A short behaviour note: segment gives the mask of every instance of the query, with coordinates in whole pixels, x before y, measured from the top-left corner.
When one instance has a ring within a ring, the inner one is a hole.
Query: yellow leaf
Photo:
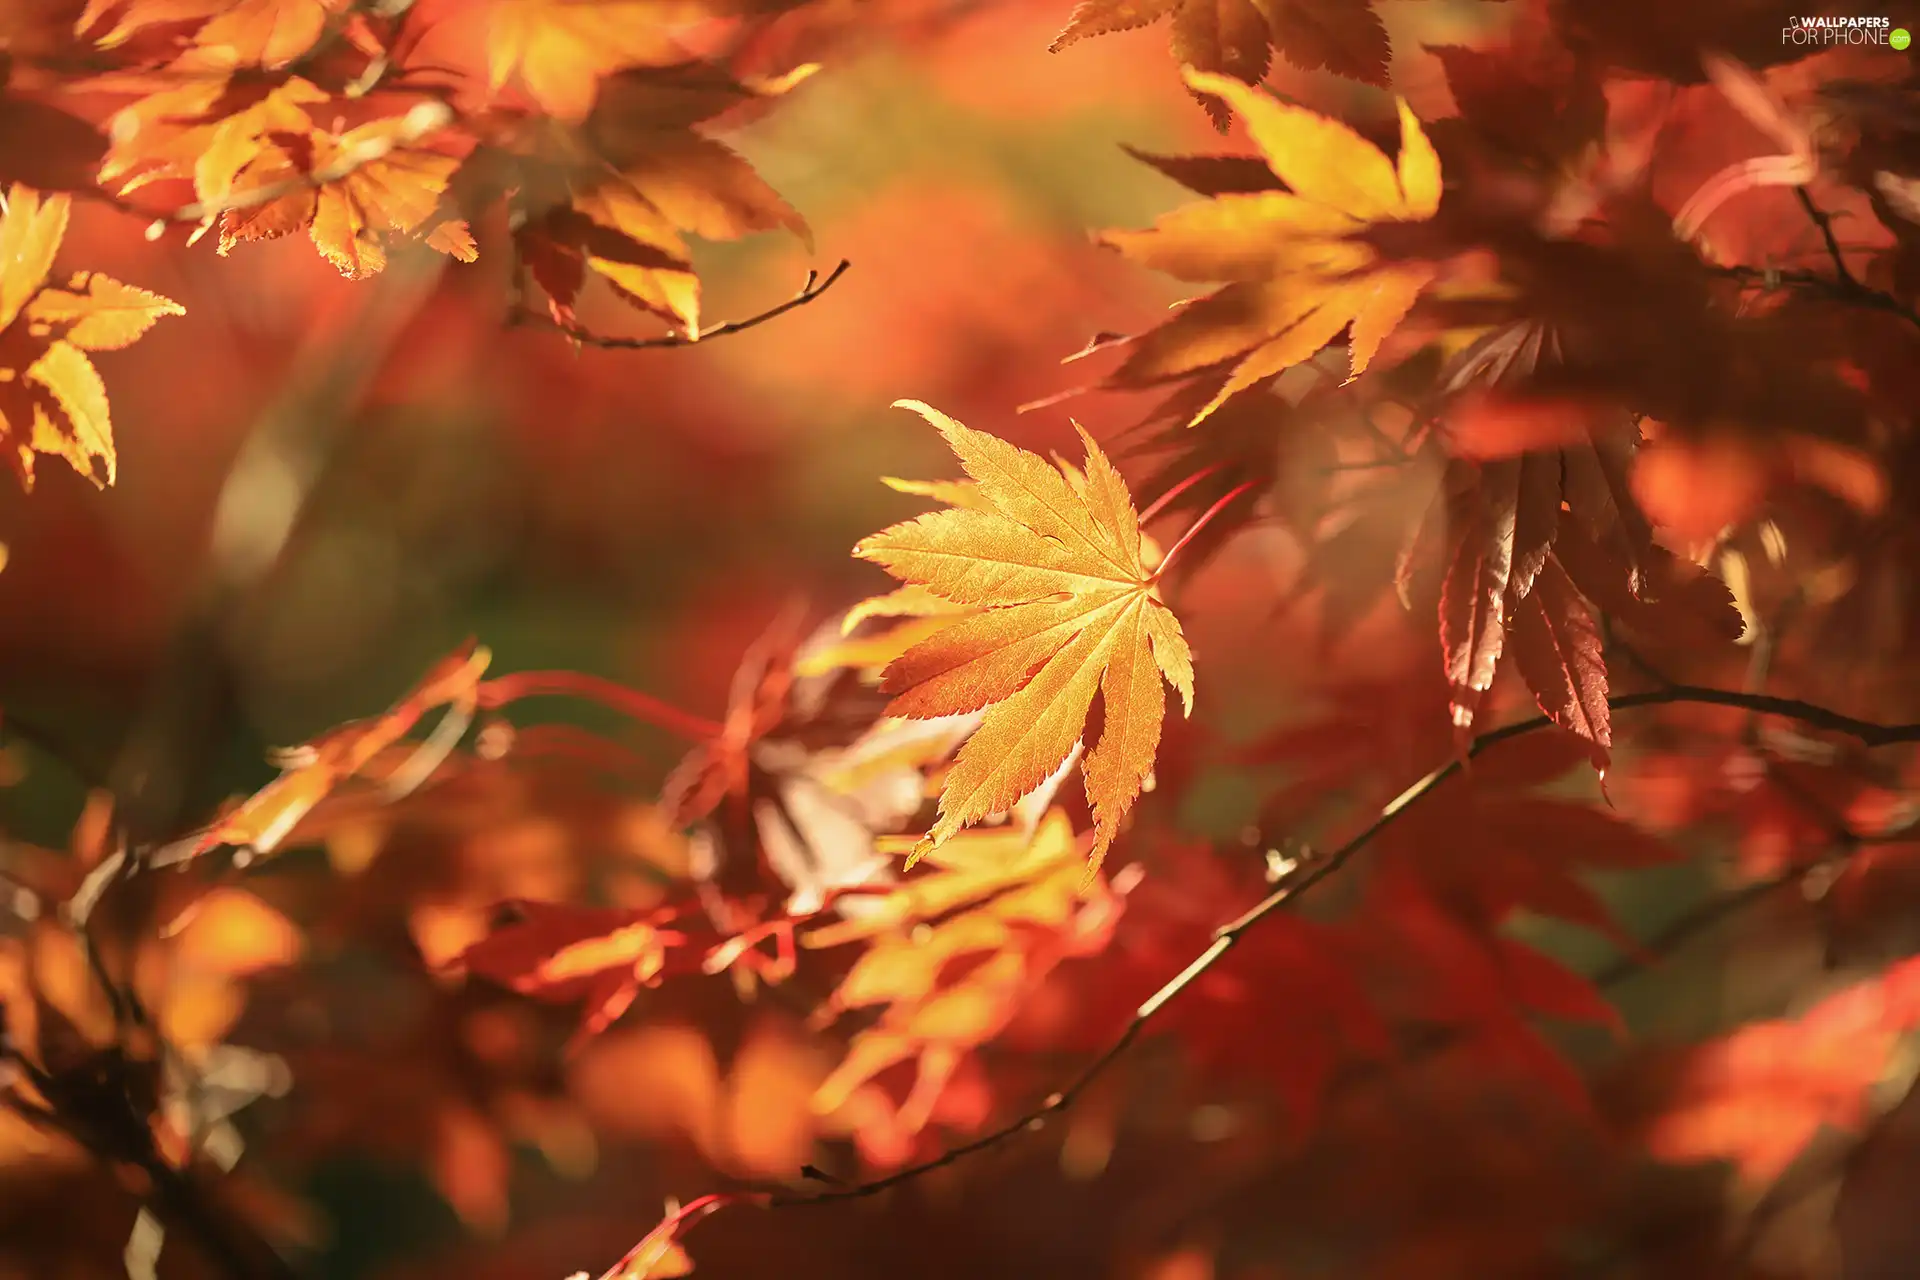
[[[15,183],[8,194],[5,218],[0,221],[0,330],[14,324],[28,300],[45,282],[67,226],[71,201],[65,194],[41,198],[38,192]]]
[[[58,418],[44,400],[36,401],[32,448],[39,453],[64,457],[82,475],[110,486],[116,477],[116,463],[106,391],[97,371],[81,349],[60,341],[49,346],[27,371],[26,379],[49,392]],[[97,477],[93,460],[104,462],[104,482]]]
[[[929,497],[952,506],[984,510],[984,505],[978,496],[976,487],[971,481],[920,481],[881,476],[881,482],[888,487],[907,495]]]
[[[1374,223],[1430,219],[1439,207],[1442,181],[1439,160],[1417,119],[1403,101],[1398,107],[1403,138],[1397,163],[1348,126],[1299,107],[1286,105],[1230,77],[1189,70],[1187,78],[1194,90],[1223,99],[1241,116],[1268,166],[1290,190],[1228,194],[1173,212],[1145,231],[1108,233],[1103,239],[1137,262],[1186,280],[1222,282],[1223,287],[1193,302],[1135,343],[1129,358],[1110,380],[1114,386],[1139,387],[1226,364],[1230,370],[1219,392],[1191,421],[1197,425],[1233,396],[1307,360],[1350,327],[1350,377],[1362,374],[1435,274],[1425,265],[1383,265],[1357,235]]]
[[[1124,482],[1088,434],[1085,478],[1078,485],[1045,460],[915,402],[903,402],[939,429],[976,485],[981,508],[935,511],[867,538],[854,553],[956,605],[980,608],[915,645],[887,668],[882,688],[895,696],[888,715],[929,718],[987,710],[944,780],[938,819],[908,863],[934,850],[964,827],[1009,808],[1047,779],[1080,742],[1095,692],[1105,697],[1105,728],[1082,768],[1096,827],[1088,861],[1097,869],[1153,763],[1164,715],[1163,678],[1178,689],[1191,713],[1192,664],[1179,624],[1158,596],[1156,576],[1143,563],[1138,517]]]
[[[799,940],[810,949],[865,942],[866,949],[815,1016],[816,1024],[831,1022],[851,1009],[881,1007],[879,1019],[853,1037],[845,1058],[814,1092],[813,1107],[822,1116],[840,1110],[874,1077],[899,1063],[918,1060],[913,1087],[898,1120],[909,1134],[923,1127],[963,1057],[1000,1033],[1061,961],[1104,949],[1124,905],[1120,891],[1083,867],[1076,835],[1063,811],[1050,809],[1031,836],[1012,829],[968,830],[928,857],[931,871],[905,880],[884,897],[869,901],[860,916],[810,931]]]
[[[44,289],[34,298],[25,313],[31,323],[48,325],[58,331],[54,336],[88,351],[115,350],[128,346],[146,333],[161,317],[184,314],[184,308],[172,300],[95,273],[83,273],[72,280],[72,290]]]
[[[5,364],[0,364],[0,444],[25,488],[32,488],[36,454],[53,454],[67,459],[79,473],[100,484],[112,484],[116,467],[107,394],[99,375],[83,350],[122,347],[139,338],[159,316],[182,313],[182,308],[166,299],[99,276],[75,275],[71,291],[45,287],[68,222],[70,200],[64,195],[47,197],[16,183],[9,192],[0,225],[0,331],[4,331]]]

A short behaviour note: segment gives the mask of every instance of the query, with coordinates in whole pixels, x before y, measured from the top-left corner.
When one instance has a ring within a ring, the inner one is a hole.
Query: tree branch
[[[1820,233],[1839,280],[1843,285],[1853,289],[1864,288],[1847,265],[1832,224],[1832,216],[1817,204],[1805,186],[1795,186],[1794,191],[1801,206]]]
[[[1501,727],[1475,738],[1463,754],[1440,765],[1390,801],[1364,829],[1333,851],[1297,867],[1261,902],[1215,931],[1212,943],[1141,1005],[1117,1038],[1062,1088],[1025,1113],[994,1130],[932,1158],[869,1181],[840,1185],[815,1193],[776,1191],[766,1201],[772,1207],[817,1205],[873,1196],[1029,1131],[1039,1131],[1050,1117],[1064,1111],[1131,1047],[1153,1020],[1260,922],[1332,876],[1416,804],[1465,767],[1466,763],[1496,745],[1551,727],[1551,719],[1541,716]],[[1797,699],[1679,684],[1670,687],[1608,698],[1614,711],[1681,704],[1726,706],[1786,718],[1810,727],[1852,737],[1869,747],[1920,742],[1920,723],[1884,724],[1866,721]],[[1769,889],[1753,888],[1713,903],[1668,928],[1674,943]],[[832,1181],[809,1165],[801,1173],[817,1181]]]
[[[517,310],[509,316],[509,325],[533,325],[551,329],[582,345],[611,350],[671,349],[697,345],[722,336],[749,330],[814,301],[835,284],[851,267],[850,260],[843,259],[822,279],[816,270],[809,270],[800,290],[787,300],[746,318],[724,323],[694,336],[674,332],[647,338],[632,338],[601,335],[526,308]]]
[[[1787,286],[1805,289],[1835,301],[1897,316],[1920,329],[1920,311],[1891,294],[1875,289],[1861,281],[1846,264],[1842,248],[1833,227],[1833,216],[1818,205],[1804,186],[1795,186],[1793,190],[1801,206],[1820,233],[1835,274],[1829,277],[1808,270],[1767,268],[1739,265],[1725,266],[1708,264],[1707,269],[1710,274],[1760,286],[1769,290]]]

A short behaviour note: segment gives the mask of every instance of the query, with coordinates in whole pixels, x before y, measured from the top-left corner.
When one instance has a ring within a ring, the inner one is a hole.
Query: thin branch
[[[814,301],[835,284],[851,267],[850,260],[843,259],[823,278],[814,270],[809,270],[800,290],[789,299],[744,319],[727,322],[693,336],[675,332],[644,338],[634,338],[599,335],[570,323],[565,323],[525,308],[513,312],[508,319],[510,325],[537,325],[554,330],[581,345],[610,350],[629,350],[679,348],[697,345],[722,336],[749,330]]]
[[[883,1177],[813,1193],[776,1192],[768,1199],[771,1207],[815,1205],[873,1196],[1030,1131],[1040,1130],[1051,1116],[1063,1112],[1133,1045],[1153,1019],[1239,943],[1257,924],[1335,874],[1418,802],[1465,768],[1466,762],[1497,745],[1545,729],[1554,722],[1541,716],[1498,728],[1475,738],[1464,753],[1429,772],[1386,805],[1370,824],[1340,847],[1296,868],[1261,902],[1215,931],[1211,944],[1139,1007],[1120,1035],[1060,1090],[1029,1111],[989,1133]],[[1920,742],[1920,723],[1879,724],[1796,699],[1678,684],[1671,687],[1608,698],[1610,709],[1620,711],[1675,704],[1728,706],[1791,719],[1808,726],[1853,737],[1868,747]],[[1704,927],[1704,923],[1687,924],[1685,932]],[[1715,911],[1732,910],[1722,903]]]
[[[1865,287],[1852,273],[1846,263],[1834,229],[1832,215],[1820,207],[1813,199],[1805,185],[1794,187],[1796,197],[1809,218],[1819,230],[1838,279],[1845,286],[1851,289],[1861,289]]]
[[[1788,286],[1804,289],[1836,301],[1897,316],[1920,328],[1920,310],[1889,293],[1868,286],[1855,276],[1845,262],[1844,253],[1833,228],[1832,215],[1818,205],[1804,186],[1796,185],[1793,189],[1803,209],[1820,232],[1835,274],[1829,277],[1809,270],[1753,267],[1742,265],[1724,266],[1708,264],[1707,269],[1710,274],[1757,285],[1768,290]]]
[[[1139,513],[1138,522],[1143,526],[1163,512],[1172,501],[1189,488],[1219,470],[1222,464],[1216,463],[1200,469],[1174,485]]]
[[[1623,955],[1591,975],[1588,980],[1600,988],[1610,988],[1651,967],[1675,953],[1696,936],[1778,891],[1798,883],[1811,871],[1812,867],[1798,867],[1762,880],[1754,881],[1698,904],[1670,922],[1633,953]]]

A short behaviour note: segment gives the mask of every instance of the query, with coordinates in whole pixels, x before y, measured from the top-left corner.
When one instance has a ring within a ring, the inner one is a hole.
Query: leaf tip
[[[908,854],[906,859],[902,866],[902,871],[911,870],[928,854],[933,851],[937,843],[930,834],[921,838]]]

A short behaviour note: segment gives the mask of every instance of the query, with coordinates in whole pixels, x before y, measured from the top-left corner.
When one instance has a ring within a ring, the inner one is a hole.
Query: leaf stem
[[[627,716],[691,740],[704,741],[717,737],[722,731],[720,723],[696,716],[650,695],[595,675],[559,670],[516,672],[483,682],[478,688],[478,706],[493,711],[522,698],[542,696],[577,697],[602,704]]]
[[[1182,493],[1205,478],[1219,470],[1220,464],[1216,463],[1208,466],[1188,476],[1170,488],[1141,512],[1138,517],[1140,524],[1145,525],[1165,510],[1168,505]]]
[[[1156,579],[1162,576],[1175,559],[1178,553],[1236,498],[1255,487],[1254,482],[1248,481],[1237,486],[1224,495],[1204,511],[1165,555],[1154,573]]]

